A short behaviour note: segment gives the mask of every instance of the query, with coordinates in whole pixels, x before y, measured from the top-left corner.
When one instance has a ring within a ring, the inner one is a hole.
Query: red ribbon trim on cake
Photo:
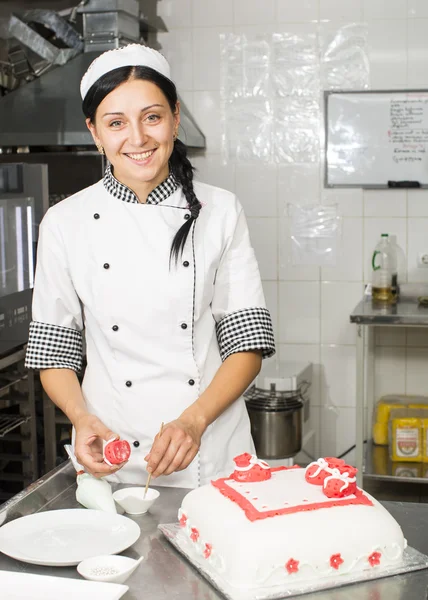
[[[298,465],[294,465],[292,466],[288,466],[290,467],[284,466],[272,467],[271,466],[270,471],[273,472],[285,470],[294,470],[302,468]]]
[[[363,505],[372,506],[373,504],[363,491],[358,488],[353,497],[349,496],[341,499],[333,499],[329,501],[300,505],[261,512],[257,510],[251,502],[244,497],[236,490],[230,487],[227,482],[231,478],[221,478],[210,483],[215,487],[226,497],[237,504],[244,512],[249,521],[255,521],[276,516],[290,514],[340,506],[357,505]],[[272,472],[277,471],[295,469],[300,467],[296,465],[292,467],[276,467],[271,469]]]

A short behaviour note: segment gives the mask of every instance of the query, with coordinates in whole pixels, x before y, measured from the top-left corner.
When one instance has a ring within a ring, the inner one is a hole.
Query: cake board
[[[325,578],[315,581],[311,581],[305,584],[298,582],[288,584],[285,590],[284,585],[266,588],[239,589],[224,581],[220,574],[216,573],[202,557],[191,557],[190,552],[191,547],[189,541],[181,535],[182,531],[179,523],[157,525],[159,529],[176,550],[189,561],[192,566],[220,592],[228,600],[278,600],[293,596],[297,596],[321,591],[356,583],[360,583],[391,576],[403,574],[428,568],[428,557],[413,548],[408,547],[404,550],[402,562],[398,565],[390,566],[382,570],[373,569],[369,571],[345,574],[331,578]]]

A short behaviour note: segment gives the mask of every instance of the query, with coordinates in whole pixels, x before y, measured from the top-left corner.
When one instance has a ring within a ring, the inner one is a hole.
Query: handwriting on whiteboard
[[[392,99],[390,103],[390,127],[388,131],[389,142],[393,145],[393,160],[397,163],[414,163],[421,162],[425,156],[427,151],[428,137],[428,98],[424,97],[417,98]]]

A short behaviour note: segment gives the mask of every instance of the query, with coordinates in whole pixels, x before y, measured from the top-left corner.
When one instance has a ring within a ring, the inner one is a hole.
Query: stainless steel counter
[[[143,555],[145,559],[142,564],[126,583],[130,588],[122,600],[209,600],[223,598],[211,586],[167,541],[157,529],[157,524],[176,522],[178,506],[188,490],[175,488],[159,488],[161,492],[159,499],[148,514],[133,518],[141,527],[141,538],[123,554],[135,558]],[[5,522],[24,515],[45,510],[79,507],[75,499],[75,475],[70,463],[65,463],[41,479],[26,490],[0,507],[0,524],[5,516]],[[304,596],[305,600],[427,600],[428,570],[403,575],[381,579]],[[384,504],[401,525],[410,546],[428,555],[428,505],[389,502]],[[76,578],[80,577],[74,567],[61,568],[41,567],[19,562],[0,553],[0,570],[8,570]],[[1,589],[0,598],[7,600],[7,593]]]
[[[381,307],[373,306],[371,298],[367,298],[360,301],[351,314],[350,319],[352,323],[367,325],[389,325],[420,326],[428,326],[428,307],[420,306],[415,299],[412,301],[399,301],[396,305]]]

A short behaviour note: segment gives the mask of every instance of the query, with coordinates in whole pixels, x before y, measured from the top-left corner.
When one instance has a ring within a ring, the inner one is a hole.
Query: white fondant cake
[[[268,465],[251,456],[250,466],[240,467],[228,478],[218,480],[191,491],[183,500],[179,513],[180,535],[187,548],[189,556],[197,562],[206,561],[207,568],[220,575],[228,584],[241,588],[255,588],[276,586],[298,581],[305,581],[374,569],[379,571],[401,562],[406,542],[400,527],[390,513],[372,497],[356,487],[355,480],[344,468],[326,462],[333,459],[321,459],[307,468],[288,468],[270,469]],[[335,493],[326,494],[326,489],[333,481]]]

